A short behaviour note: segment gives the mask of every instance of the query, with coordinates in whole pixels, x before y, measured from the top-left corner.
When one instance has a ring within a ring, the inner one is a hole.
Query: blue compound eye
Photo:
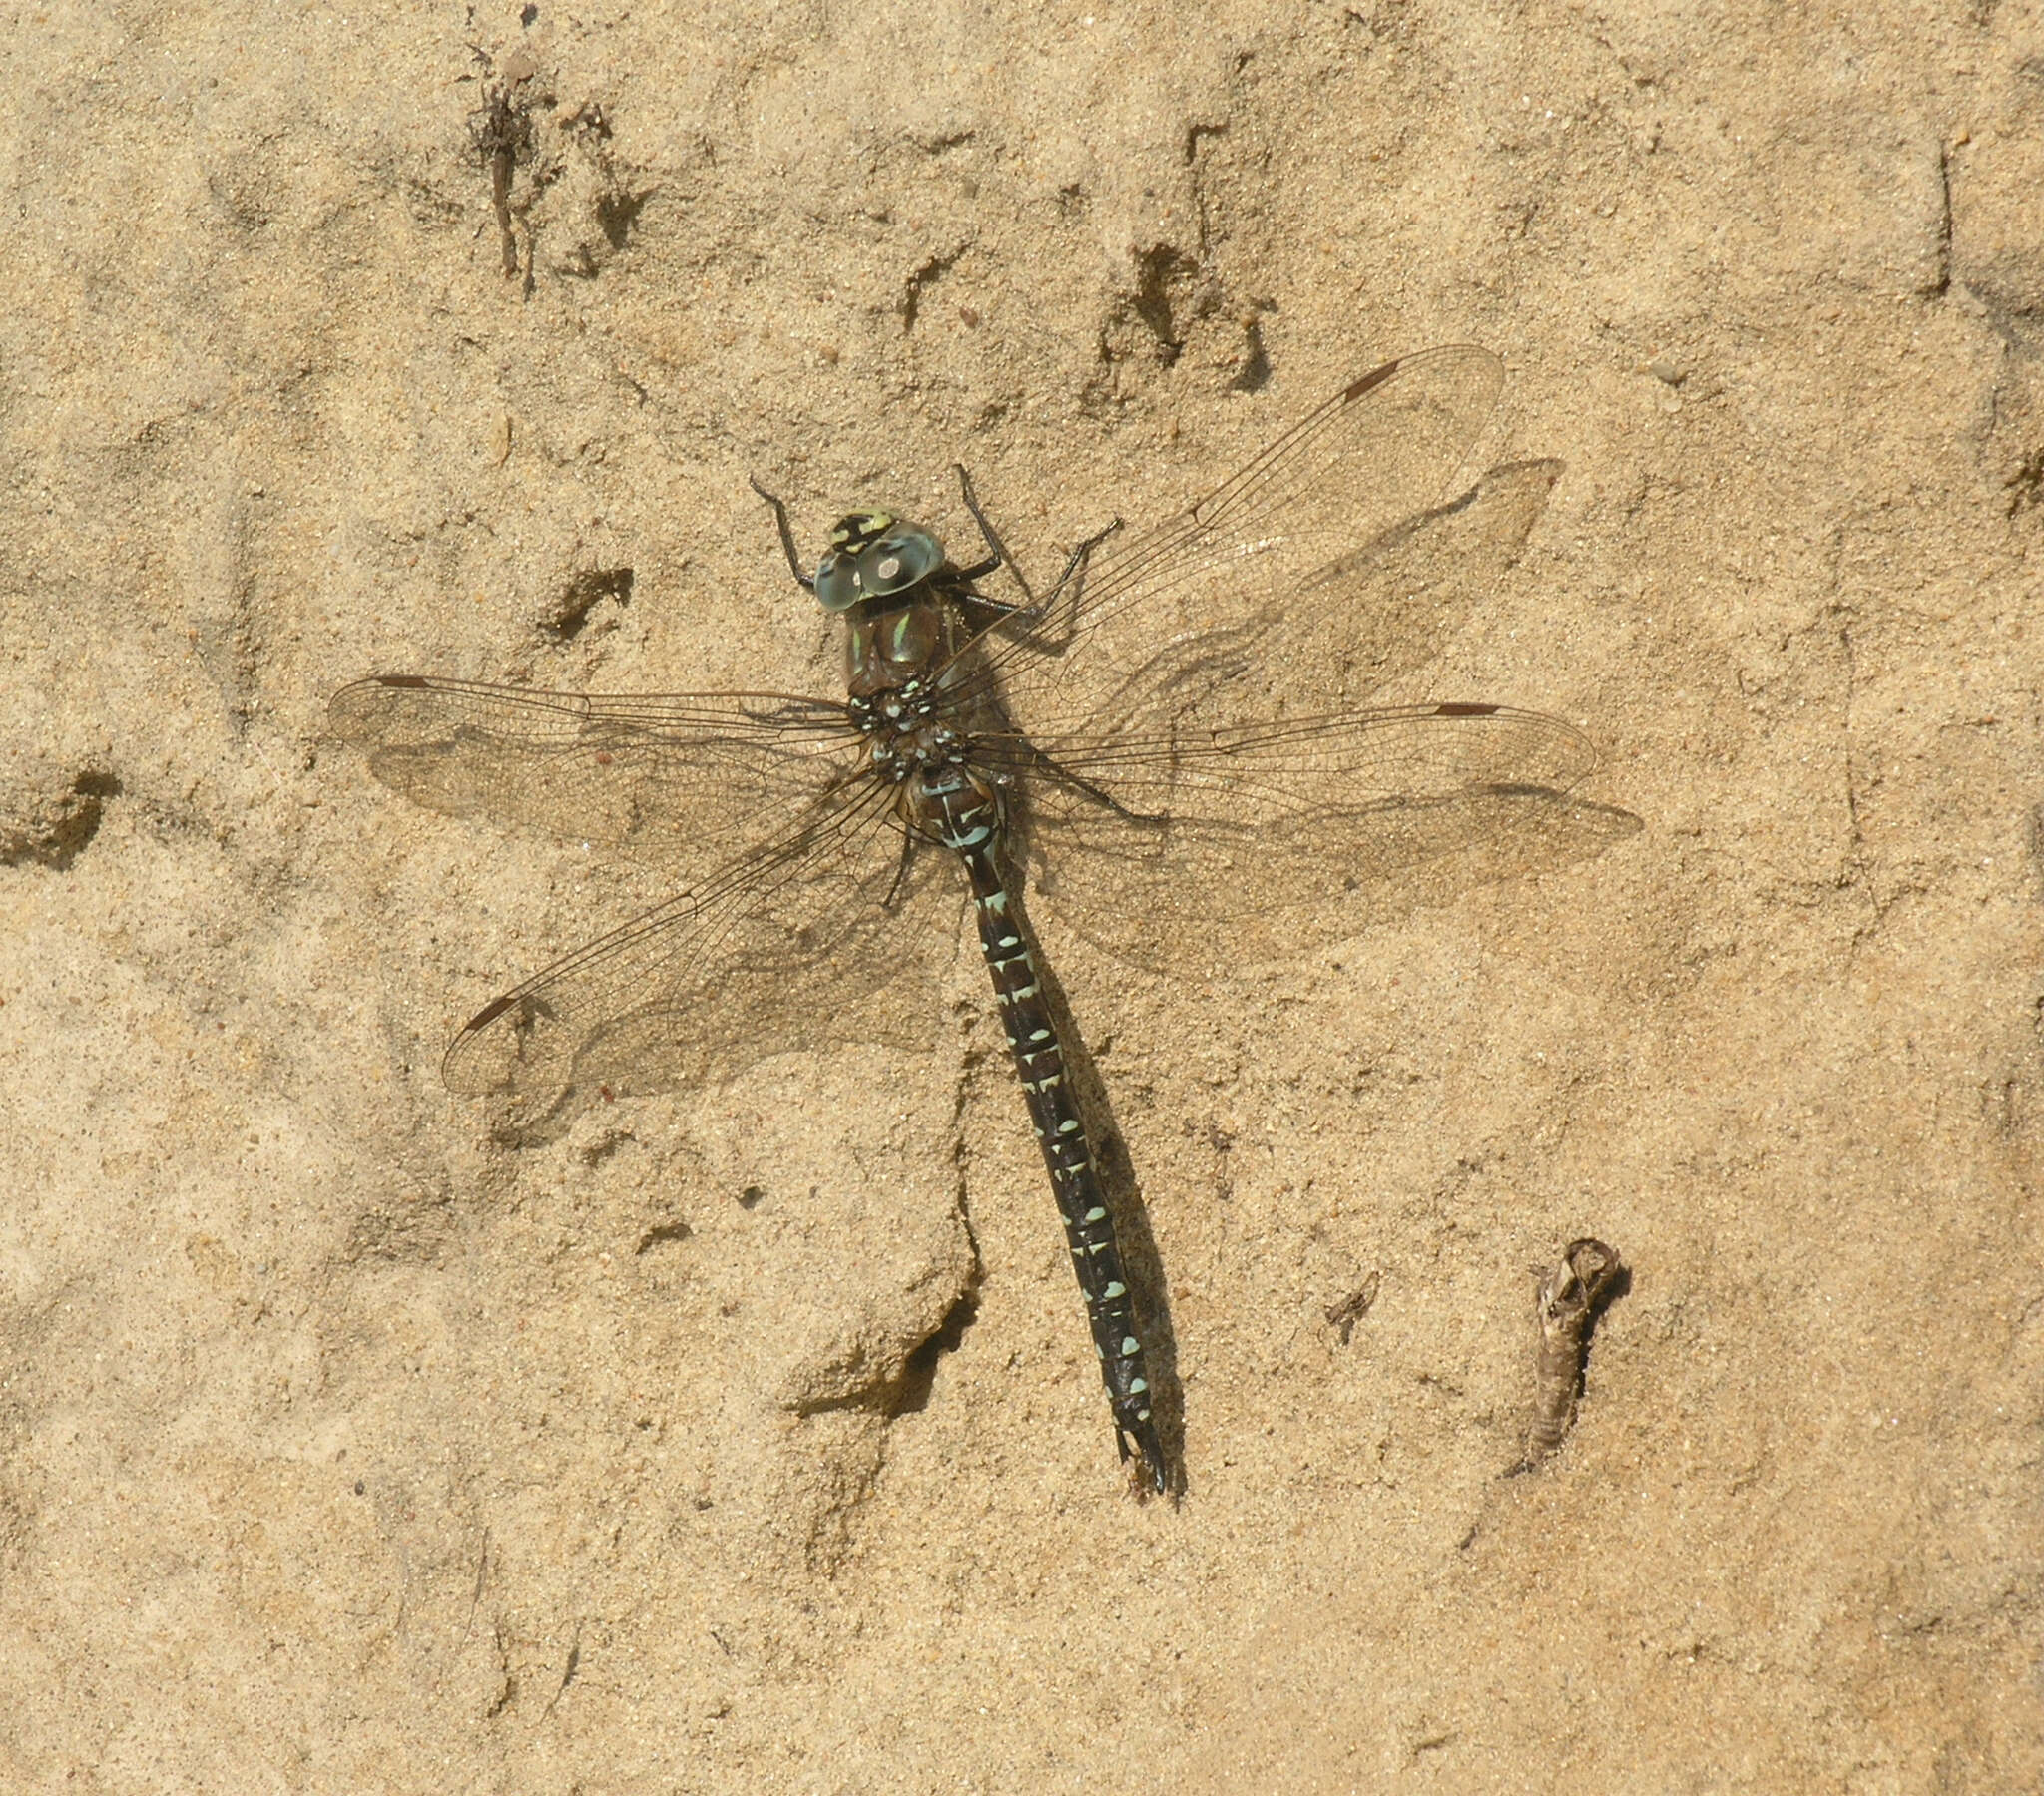
[[[945,555],[937,539],[927,531],[909,525],[895,529],[865,550],[858,557],[858,579],[866,597],[877,597],[901,592],[924,581],[942,565]]]
[[[814,592],[819,603],[828,612],[840,612],[848,609],[865,595],[861,592],[858,560],[831,550],[819,560],[814,579]]]

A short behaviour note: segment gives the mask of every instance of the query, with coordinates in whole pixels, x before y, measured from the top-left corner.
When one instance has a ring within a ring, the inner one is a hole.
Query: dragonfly
[[[1352,379],[1212,492],[1152,530],[1106,530],[1073,550],[1056,584],[1039,598],[956,469],[984,553],[954,562],[934,532],[880,509],[844,515],[812,570],[803,567],[785,505],[760,485],[791,575],[844,630],[845,696],[737,691],[598,696],[412,674],[379,674],[334,695],[330,722],[384,785],[435,811],[534,828],[675,865],[681,889],[490,1002],[458,1031],[442,1065],[453,1093],[502,1096],[525,1117],[557,1116],[594,1096],[705,1085],[776,1052],[888,1038],[886,995],[940,978],[968,906],[1082,1294],[1120,1453],[1140,1489],[1173,1490],[1146,1339],[1072,1063],[1077,1044],[1023,902],[1027,893],[1076,933],[1141,968],[1215,978],[1366,929],[1373,895],[1442,873],[1449,887],[1532,865],[1597,757],[1585,734],[1560,718],[1488,702],[1363,703],[1391,668],[1374,613],[1417,615],[1509,567],[1545,500],[1555,463],[1514,464],[1437,504],[1495,405],[1504,371],[1485,349],[1452,344],[1399,358]],[[1012,579],[1019,600],[985,590],[996,573]]]

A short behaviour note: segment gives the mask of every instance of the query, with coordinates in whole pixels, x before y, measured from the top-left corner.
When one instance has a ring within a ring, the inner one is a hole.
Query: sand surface
[[[0,1785],[11,1791],[656,1792],[1614,1790],[2019,1791],[2044,1779],[2044,1268],[2037,1238],[2044,1007],[2044,24],[2035,6],[1226,5],[579,7],[15,7],[1,36],[8,257],[0,308]],[[331,693],[363,674],[412,671],[587,690],[833,689],[839,654],[746,480],[785,492],[808,555],[840,509],[884,499],[969,541],[948,467],[961,459],[1032,569],[1109,519],[1160,520],[1376,362],[1451,341],[1498,351],[1511,381],[1460,481],[1532,457],[1563,465],[1519,559],[1436,616],[1393,619],[1379,701],[1496,700],[1565,716],[1604,751],[1577,797],[1615,825],[1533,864],[1470,849],[1467,878],[1385,877],[1358,932],[1223,978],[1161,976],[1039,915],[1126,1148],[1182,1430],[1183,1499],[1137,1502],[1121,1471],[1052,1205],[964,926],[921,982],[802,999],[837,1039],[603,1104],[525,1138],[439,1081],[445,1041],[490,996],[673,889],[662,867],[409,805],[325,729]],[[1539,1472],[1513,1478],[1533,1385],[1533,1268],[1578,1234],[1614,1244],[1633,1275],[1596,1334],[1578,1427]],[[514,275],[477,130],[493,89],[521,111],[505,194]]]

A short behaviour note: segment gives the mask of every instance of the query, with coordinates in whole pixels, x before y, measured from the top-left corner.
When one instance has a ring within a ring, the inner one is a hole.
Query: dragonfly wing
[[[365,750],[372,773],[380,782],[430,809],[617,847],[641,857],[712,867],[757,833],[759,817],[778,817],[828,791],[855,761],[856,741],[842,704],[770,694],[582,695],[412,675],[384,675],[350,684],[332,698],[328,716],[333,733]]]
[[[1322,715],[1359,705],[1391,679],[1433,663],[1482,600],[1493,593],[1520,556],[1551,495],[1562,464],[1548,460],[1501,465],[1450,503],[1406,519],[1363,546],[1317,567],[1260,618],[1262,715]],[[1249,721],[1225,701],[1216,722]]]
[[[1256,829],[1281,816],[1367,805],[1394,798],[1437,798],[1503,785],[1565,790],[1587,776],[1599,758],[1587,735],[1559,718],[1502,705],[1447,702],[1216,726],[1201,709],[1184,716],[1151,712],[1126,726],[1037,759],[1035,810],[1048,823],[1112,814],[1134,826],[1196,821]],[[1014,758],[1026,765],[1026,744]]]
[[[1631,813],[1537,788],[1502,787],[1437,799],[1397,801],[1283,819],[1257,833],[1201,821],[1177,826],[1156,846],[1132,851],[1125,826],[1063,838],[1030,900],[1076,934],[1135,966],[1159,973],[1214,979],[1351,938],[1412,911],[1451,904],[1468,891],[1591,859],[1642,827]]]
[[[946,856],[925,847],[906,857],[886,789],[862,781],[846,788],[787,837],[747,852],[704,883],[575,951],[488,1006],[459,1031],[442,1068],[449,1088],[463,1094],[509,1094],[526,1116],[556,1113],[568,1100],[606,1088],[613,1094],[675,1089],[725,1077],[775,1053],[853,1041],[892,1040],[894,1006],[862,1006],[883,987],[927,976],[934,959],[956,952],[964,893]],[[931,994],[921,994],[909,1028],[925,1041],[940,1009]]]
[[[1316,718],[1352,711],[1360,698],[1391,676],[1430,657],[1482,593],[1514,562],[1550,490],[1555,463],[1528,463],[1498,470],[1456,504],[1408,521],[1370,545],[1317,571],[1298,591],[1230,627],[1189,632],[1155,645],[1141,662],[1118,674],[1082,713],[1039,723],[1028,737],[992,735],[987,750],[996,759],[1026,758],[1032,747],[1059,766],[1090,760],[1089,776],[1099,788],[1137,809],[1145,802],[1100,749],[1115,748],[1130,759],[1130,779],[1140,781],[1144,769],[1134,745],[1172,736],[1244,729],[1270,719]],[[1249,794],[1243,817],[1255,816],[1256,798]],[[1559,771],[1534,783],[1557,783]]]
[[[1570,799],[1565,792],[1596,763],[1588,738],[1559,719],[1497,706],[1452,704],[1408,707],[1111,743],[1036,781],[1016,828],[1033,890],[1065,926],[1139,966],[1211,975],[1352,935],[1389,916],[1450,899],[1465,888],[1563,864],[1596,852],[1639,827],[1630,814]],[[1109,806],[1084,788],[1098,774],[1136,814]]]
[[[1306,582],[1317,571],[1364,550],[1394,526],[1437,501],[1492,408],[1502,384],[1502,368],[1495,355],[1474,346],[1450,345],[1393,361],[1349,383],[1211,494],[1157,529],[1131,537],[1110,537],[1095,551],[1066,616],[1062,645],[1029,637],[986,650],[1022,728],[1071,710],[1073,695],[1096,685],[1100,665],[1133,669],[1180,632],[1225,630]]]
[[[1076,931],[1142,965],[1211,972],[1352,933],[1373,919],[1481,882],[1592,852],[1633,820],[1562,796],[1596,761],[1588,740],[1561,720],[1487,703],[1358,708],[1369,691],[1431,659],[1484,592],[1516,561],[1550,494],[1559,464],[1535,461],[1498,467],[1451,504],[1432,505],[1493,406],[1502,369],[1488,352],[1455,345],[1401,360],[1351,383],[1206,499],[1153,533],[1103,545],[1074,606],[1063,645],[1020,642],[990,652],[987,676],[1012,720],[977,737],[974,753],[1018,790],[1016,837],[1038,894]]]

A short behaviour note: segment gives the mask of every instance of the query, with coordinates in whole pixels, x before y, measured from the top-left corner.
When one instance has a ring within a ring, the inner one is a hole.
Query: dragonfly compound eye
[[[859,579],[865,596],[876,597],[902,592],[924,581],[942,565],[945,555],[936,538],[927,532],[911,526],[894,529],[858,556]]]
[[[832,550],[819,560],[814,580],[814,590],[817,600],[827,612],[844,612],[862,597],[859,568],[856,558]]]

